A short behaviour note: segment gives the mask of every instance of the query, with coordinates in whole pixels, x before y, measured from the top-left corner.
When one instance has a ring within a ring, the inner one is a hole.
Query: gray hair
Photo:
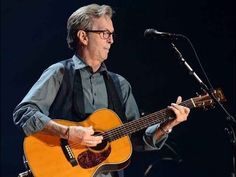
[[[90,4],[91,5],[84,6],[80,8],[74,12],[72,14],[69,18],[67,22],[67,39],[68,47],[73,50],[76,50],[77,40],[77,32],[80,30],[87,30],[92,28],[94,18],[98,18],[103,16],[107,16],[110,18],[112,18],[113,12],[112,8],[110,6],[106,5]]]

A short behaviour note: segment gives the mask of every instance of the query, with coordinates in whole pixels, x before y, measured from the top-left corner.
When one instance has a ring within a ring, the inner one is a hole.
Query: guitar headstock
[[[194,107],[201,107],[205,108],[210,107],[210,108],[214,107],[215,102],[214,101],[209,95],[208,93],[203,93],[205,94],[199,95],[196,97],[192,98],[192,100],[194,103]],[[220,102],[225,102],[226,100],[225,95],[224,97],[223,91],[219,88],[215,90],[212,91],[214,92],[212,92],[216,99]]]

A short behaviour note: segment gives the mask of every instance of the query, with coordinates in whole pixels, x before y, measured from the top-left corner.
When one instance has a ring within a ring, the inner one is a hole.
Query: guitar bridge
[[[67,140],[65,139],[60,139],[61,145],[62,151],[63,149],[64,154],[66,157],[66,158],[70,163],[73,167],[79,164],[77,163],[79,162],[77,162],[75,157],[69,145]]]

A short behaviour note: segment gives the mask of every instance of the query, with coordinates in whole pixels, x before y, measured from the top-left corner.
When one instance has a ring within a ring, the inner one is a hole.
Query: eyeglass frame
[[[101,38],[106,40],[110,38],[112,36],[113,38],[115,33],[113,32],[108,31],[110,30],[83,30],[86,32],[98,33],[99,34]],[[103,37],[106,35],[109,35],[107,37]]]

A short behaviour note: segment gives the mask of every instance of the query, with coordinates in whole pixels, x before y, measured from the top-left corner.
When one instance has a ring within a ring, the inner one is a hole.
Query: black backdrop
[[[22,147],[23,133],[15,127],[12,120],[12,112],[14,108],[21,100],[46,67],[55,62],[72,56],[72,52],[67,47],[66,40],[66,21],[70,14],[80,6],[95,2],[101,4],[110,4],[116,12],[113,19],[117,35],[106,64],[110,70],[120,73],[130,81],[137,102],[141,111],[149,113],[165,107],[171,102],[175,102],[176,96],[181,95],[186,99],[193,96],[200,91],[200,87],[180,64],[177,58],[166,41],[145,39],[142,34],[146,28],[154,28],[158,30],[184,34],[190,38],[194,45],[213,86],[222,88],[227,99],[225,106],[234,116],[236,103],[235,92],[235,0],[222,0],[214,1],[209,0],[181,1],[159,0],[134,1],[130,0],[110,1],[66,1],[46,0],[42,1],[16,0],[1,0],[1,6],[1,128],[1,176],[8,177],[14,177],[24,169],[22,161]],[[150,171],[150,176],[217,177],[224,177],[229,176],[231,165],[231,156],[232,150],[224,129],[226,125],[225,116],[218,107],[212,110],[204,111],[200,109],[192,111],[188,121],[175,128],[167,143],[177,152],[178,157],[165,146],[160,152],[141,153],[143,152],[134,153],[132,162],[127,171],[127,176],[142,176],[142,170],[146,170],[149,163],[154,164]],[[184,41],[175,42],[185,58],[204,81],[206,81],[189,45]],[[167,157],[176,157],[182,161],[178,163],[176,161],[160,160]]]

